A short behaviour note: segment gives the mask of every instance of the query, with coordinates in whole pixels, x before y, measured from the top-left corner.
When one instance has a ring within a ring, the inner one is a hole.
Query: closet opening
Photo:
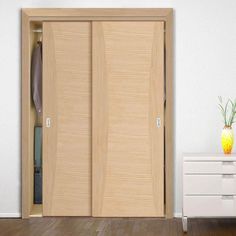
[[[29,181],[30,186],[29,207],[30,211],[29,214],[31,217],[42,216],[42,22],[31,22],[30,25],[30,64],[30,88],[30,118],[30,143],[29,147],[30,151],[30,161],[29,159],[30,171]]]

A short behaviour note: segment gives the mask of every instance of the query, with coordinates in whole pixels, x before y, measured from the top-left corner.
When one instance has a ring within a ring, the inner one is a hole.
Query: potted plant
[[[234,102],[230,99],[229,98],[224,106],[222,97],[219,97],[219,108],[223,117],[224,125],[224,127],[222,131],[221,140],[222,147],[225,154],[231,154],[234,142],[234,136],[232,126],[236,121],[236,117],[235,119],[236,113],[236,100],[235,98]]]

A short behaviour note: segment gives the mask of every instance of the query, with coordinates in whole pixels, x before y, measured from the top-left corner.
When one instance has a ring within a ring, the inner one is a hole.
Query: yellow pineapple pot
[[[234,102],[230,99],[229,98],[224,107],[223,102],[223,101],[221,97],[219,97],[219,102],[220,100],[219,107],[220,109],[223,117],[225,126],[224,127],[222,131],[221,138],[221,142],[223,150],[225,154],[231,154],[233,148],[234,140],[234,135],[232,126],[236,121],[235,117],[236,115],[236,99]]]
[[[225,154],[231,154],[232,148],[233,148],[234,140],[234,136],[232,127],[228,126],[225,126],[222,131],[221,140],[222,147]]]

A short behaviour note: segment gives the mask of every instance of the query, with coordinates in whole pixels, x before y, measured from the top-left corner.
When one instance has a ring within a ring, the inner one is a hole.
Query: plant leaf
[[[225,115],[225,124],[228,125],[229,125],[229,123],[227,119],[227,112],[228,108],[229,100],[228,100],[225,106],[225,111],[224,109]]]

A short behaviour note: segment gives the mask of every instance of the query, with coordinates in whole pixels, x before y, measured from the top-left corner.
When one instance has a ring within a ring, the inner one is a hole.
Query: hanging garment
[[[34,133],[35,134],[34,141],[34,204],[41,204],[42,202],[42,127],[40,126],[35,126]]]
[[[42,42],[38,41],[36,46],[33,51],[31,65],[31,70],[32,88],[32,93],[33,99],[37,113],[40,114],[41,114],[42,110]]]

